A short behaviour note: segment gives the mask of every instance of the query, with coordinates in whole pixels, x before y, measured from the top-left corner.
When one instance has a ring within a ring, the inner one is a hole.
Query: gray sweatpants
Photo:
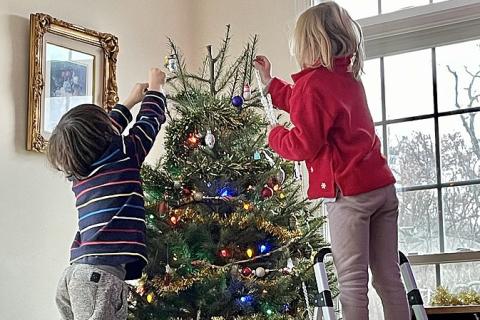
[[[128,286],[122,279],[93,265],[81,264],[73,264],[65,270],[59,282],[56,297],[56,303],[62,320],[126,320],[128,311],[127,299],[128,295]]]
[[[368,266],[371,269],[374,287],[381,298],[386,320],[410,320],[410,313],[405,291],[401,278],[399,266],[398,243],[398,201],[395,189],[393,185],[355,196],[344,196],[339,193],[336,202],[326,204],[327,208],[334,262],[337,271],[343,315],[343,320],[368,320]]]

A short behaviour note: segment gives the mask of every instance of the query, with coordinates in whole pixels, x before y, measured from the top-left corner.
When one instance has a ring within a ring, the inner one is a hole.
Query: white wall
[[[196,36],[193,40],[192,49],[195,55],[190,57],[196,67],[200,62],[206,51],[205,46],[209,44],[218,45],[223,36],[227,24],[231,24],[232,40],[231,56],[235,58],[251,35],[258,34],[260,40],[258,53],[268,56],[273,63],[273,74],[286,78],[298,69],[295,60],[290,56],[289,41],[297,16],[310,4],[310,0],[209,0],[207,1],[194,1],[194,21]]]
[[[118,68],[118,79],[121,98],[126,96],[132,83],[145,80],[148,67],[162,62],[167,51],[165,35],[173,36],[188,52],[189,38],[189,1],[183,0],[142,1],[106,0],[61,1],[57,0],[1,0],[0,6],[0,221],[0,320],[45,320],[58,319],[54,298],[55,288],[60,274],[68,262],[69,246],[74,235],[76,221],[72,195],[69,186],[61,176],[47,168],[44,155],[25,151],[26,138],[29,26],[29,13],[44,12],[61,19],[94,29],[115,34],[119,37],[120,50]],[[154,153],[158,155],[162,143],[158,143]]]

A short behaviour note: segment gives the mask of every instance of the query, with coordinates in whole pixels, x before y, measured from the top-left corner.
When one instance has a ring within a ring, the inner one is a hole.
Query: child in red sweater
[[[380,296],[384,307],[385,320],[410,320],[405,290],[401,281],[398,253],[398,202],[394,185],[395,180],[385,158],[381,153],[381,143],[376,135],[373,121],[369,111],[360,75],[363,65],[363,42],[361,28],[346,11],[334,2],[325,2],[307,10],[298,18],[293,41],[295,55],[302,70],[293,76],[293,85],[271,77],[271,64],[265,56],[258,56],[254,63],[270,93],[275,106],[289,113],[294,127],[291,131],[282,126],[274,127],[269,134],[269,146],[284,158],[296,161],[305,161],[309,174],[309,184],[308,195],[309,199],[328,198],[327,207],[333,256],[337,271],[344,320],[368,320],[368,267],[370,266],[373,277],[373,285]]]

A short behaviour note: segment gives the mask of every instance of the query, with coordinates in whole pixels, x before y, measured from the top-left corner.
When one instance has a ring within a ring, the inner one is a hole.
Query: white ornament
[[[265,276],[267,273],[267,271],[262,267],[257,267],[255,271],[255,275],[260,278]]]
[[[296,163],[295,161],[295,180],[302,180],[302,172],[301,163],[297,161]]]
[[[272,100],[270,94],[265,95],[262,83],[260,78],[260,74],[258,70],[255,69],[254,73],[255,73],[256,78],[258,87],[261,95],[261,102],[264,107],[264,108],[266,119],[270,124],[271,125],[275,125],[277,124],[277,120],[272,102]]]
[[[205,136],[205,144],[211,149],[213,149],[216,141],[215,137],[210,130],[207,130],[207,132]]]
[[[288,258],[287,263],[287,268],[291,270],[292,269],[294,268],[294,264],[292,259],[290,258]]]
[[[167,264],[165,268],[165,270],[167,274],[171,274],[173,273],[173,269],[171,268],[169,264]]]
[[[252,94],[251,93],[251,88],[249,84],[245,84],[244,86],[243,93],[243,97],[246,101],[247,100],[251,99]]]

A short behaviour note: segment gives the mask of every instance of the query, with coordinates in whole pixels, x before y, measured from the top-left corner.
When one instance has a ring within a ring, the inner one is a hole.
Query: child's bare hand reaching
[[[271,64],[268,58],[264,56],[260,55],[256,56],[255,60],[253,62],[254,67],[259,71],[262,83],[266,85],[270,82],[272,78],[271,73]]]
[[[166,74],[159,68],[151,68],[150,71],[149,76],[148,89],[150,90],[157,91],[161,92],[165,83],[166,79]]]
[[[148,87],[148,83],[137,83],[133,88],[130,93],[128,97],[124,102],[123,105],[129,109],[132,109],[137,103],[141,102],[143,98]]]

